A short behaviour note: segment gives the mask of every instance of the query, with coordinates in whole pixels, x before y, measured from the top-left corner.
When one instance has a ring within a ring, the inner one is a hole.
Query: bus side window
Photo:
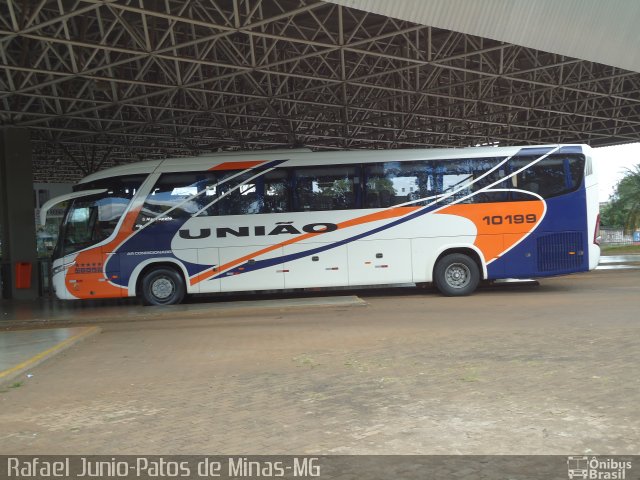
[[[258,213],[283,213],[290,210],[289,201],[289,185],[286,170],[280,169],[269,172],[260,178],[259,184],[259,193],[262,197],[262,210]]]
[[[218,184],[216,188],[216,203],[207,209],[207,215],[240,215],[270,213],[281,213],[289,211],[289,191],[287,171],[282,169],[278,169],[256,177],[255,173],[250,171],[238,176],[236,171],[225,172],[224,176],[218,178]]]
[[[359,187],[357,166],[334,165],[323,167],[311,167],[295,168],[294,173],[294,189],[293,194],[295,211],[319,211],[352,209],[359,208],[358,201],[358,193]]]
[[[98,206],[98,216],[95,228],[95,240],[103,240],[110,236],[113,232],[118,222],[128,205],[130,198],[126,198],[125,196],[108,196],[96,202]]]
[[[366,191],[364,208],[384,208],[415,201],[418,206],[418,201],[433,194],[435,186],[435,180],[430,168],[430,163],[425,161],[418,161],[414,162],[389,162],[365,165],[365,185]]]
[[[216,184],[216,178],[214,172],[177,172],[162,174],[147,197],[138,218],[137,225],[141,226],[159,217],[170,220],[181,218],[187,218],[195,214],[214,200],[217,193]]]

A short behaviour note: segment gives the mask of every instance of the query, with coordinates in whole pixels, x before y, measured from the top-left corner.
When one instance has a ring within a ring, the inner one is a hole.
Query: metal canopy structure
[[[100,168],[133,161],[221,150],[305,146],[324,149],[389,148],[578,142],[599,146],[640,140],[640,73],[374,14],[321,1],[307,0],[5,0],[0,6],[0,120],[2,125],[31,128],[37,181],[73,181]]]
[[[382,15],[528,47],[640,72],[640,37],[637,30],[640,19],[640,2],[624,0],[419,0],[327,0],[334,3]]]

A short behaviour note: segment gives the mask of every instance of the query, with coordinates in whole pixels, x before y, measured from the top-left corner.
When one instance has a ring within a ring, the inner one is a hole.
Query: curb
[[[83,340],[101,332],[101,328],[96,326],[85,327],[83,331],[53,346],[6,370],[0,371],[0,386],[4,385],[22,374],[26,371],[33,368]]]

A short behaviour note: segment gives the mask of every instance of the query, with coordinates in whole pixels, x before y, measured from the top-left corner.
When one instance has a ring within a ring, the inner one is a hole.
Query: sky
[[[618,182],[625,174],[625,168],[630,168],[636,165],[640,164],[640,143],[632,143],[623,145],[595,148],[594,154],[599,182],[599,198],[601,202],[607,201],[614,192],[615,187]]]

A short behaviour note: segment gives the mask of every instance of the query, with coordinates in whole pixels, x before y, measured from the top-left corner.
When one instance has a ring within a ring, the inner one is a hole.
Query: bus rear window
[[[574,191],[581,185],[584,174],[585,161],[583,155],[554,155],[546,158],[525,169],[512,178],[512,187],[536,193],[544,198],[553,197]],[[535,160],[535,158],[526,157],[511,161],[512,171],[516,171]]]

